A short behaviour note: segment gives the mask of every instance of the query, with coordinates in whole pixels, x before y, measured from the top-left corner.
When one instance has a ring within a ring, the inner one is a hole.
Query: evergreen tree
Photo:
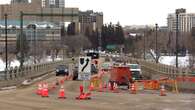
[[[118,23],[117,25],[113,25],[111,22],[109,25],[103,25],[102,28],[102,45],[103,49],[107,49],[105,48],[109,45],[120,45],[124,44],[124,40],[125,40],[122,26]]]
[[[125,41],[123,29],[119,22],[118,22],[115,28],[115,31],[116,43],[117,44],[119,45],[124,44],[124,39]]]

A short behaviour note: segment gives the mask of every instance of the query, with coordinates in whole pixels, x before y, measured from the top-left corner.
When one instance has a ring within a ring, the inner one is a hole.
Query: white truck
[[[141,66],[138,64],[133,64],[127,63],[129,64],[126,64],[130,69],[132,76],[133,79],[138,80],[142,80],[143,77],[142,76]]]

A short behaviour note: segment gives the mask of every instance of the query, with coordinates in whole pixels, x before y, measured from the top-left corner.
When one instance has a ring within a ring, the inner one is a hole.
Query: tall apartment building
[[[191,32],[192,27],[194,27],[195,25],[195,13],[186,13],[184,10],[184,12],[179,14],[178,17],[178,27],[180,32]],[[176,14],[174,13],[170,13],[172,14],[168,14],[167,22],[168,26],[168,30],[173,32],[176,31]]]
[[[100,30],[103,24],[103,13],[101,12],[93,12],[92,10],[88,10],[86,11],[80,11],[79,14],[79,29],[81,33],[85,33],[86,29],[88,28],[90,32],[95,31],[96,31]]]
[[[65,6],[65,0],[42,0],[42,6],[46,8],[64,8]]]

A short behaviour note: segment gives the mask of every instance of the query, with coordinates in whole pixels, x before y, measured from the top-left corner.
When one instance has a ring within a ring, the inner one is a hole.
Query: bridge
[[[74,63],[71,58],[67,58],[62,61],[58,61],[41,64],[34,65],[30,66],[25,66],[21,68],[16,67],[4,72],[0,73],[0,75],[3,75],[3,79],[0,79],[0,105],[2,110],[22,110],[20,109],[30,110],[34,109],[39,110],[85,110],[131,110],[136,110],[134,109],[143,110],[193,110],[195,106],[194,105],[194,94],[191,93],[187,94],[186,93],[174,94],[173,92],[167,91],[167,96],[158,96],[161,92],[158,90],[138,90],[136,94],[130,94],[130,91],[128,89],[124,90],[120,89],[120,93],[115,93],[106,88],[106,91],[102,92],[95,91],[91,91],[92,96],[90,100],[86,100],[80,101],[75,99],[79,94],[79,89],[83,83],[80,81],[76,81],[66,80],[62,83],[61,81],[66,77],[56,77],[54,73],[56,65]],[[176,67],[158,64],[140,59],[136,59],[127,57],[128,62],[135,62],[140,64],[142,68],[144,76],[155,79],[164,76],[172,78],[182,75],[183,76],[190,76],[187,70],[180,68],[177,69]],[[49,84],[49,97],[42,97],[36,94],[37,84],[43,84]],[[61,99],[57,98],[62,86],[64,87],[65,92],[67,99]],[[194,86],[194,84],[189,84],[189,83],[185,85],[185,81],[179,86],[184,85],[183,87],[190,86]],[[56,80],[60,82],[60,84],[56,84]],[[53,86],[55,83],[55,87]]]
[[[72,62],[70,58],[68,58],[62,61],[58,61],[41,64],[34,65],[30,66],[25,66],[21,68],[15,67],[16,68],[11,68],[7,71],[3,71],[0,73],[1,77],[0,82],[0,87],[15,86],[16,86],[20,85],[23,81],[27,80],[31,80],[55,71],[55,67],[58,65],[65,64]],[[126,57],[127,61],[131,63],[135,63],[135,62],[140,64],[143,72],[143,74],[146,78],[151,79],[158,79],[162,77],[174,78],[178,76],[191,76],[188,70],[183,68],[175,68],[177,67],[161,64],[156,64],[155,62],[147,61],[146,61],[142,59],[137,59],[129,57]],[[189,86],[193,85],[194,84],[190,84]]]

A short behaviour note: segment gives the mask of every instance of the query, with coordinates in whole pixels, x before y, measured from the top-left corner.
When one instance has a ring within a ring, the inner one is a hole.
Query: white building
[[[195,25],[195,13],[180,13],[178,16],[178,28],[180,32],[191,32],[192,27],[194,27]],[[170,14],[169,14],[167,19],[168,29],[170,31],[176,31],[176,14],[172,14],[174,13]]]

